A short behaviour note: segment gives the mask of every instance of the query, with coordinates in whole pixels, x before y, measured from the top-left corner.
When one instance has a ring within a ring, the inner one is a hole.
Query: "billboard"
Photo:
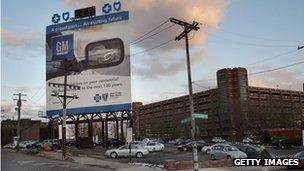
[[[129,31],[129,22],[128,24],[129,14],[126,10],[122,12],[114,13],[82,19],[78,19],[73,21],[47,26],[46,31],[46,76],[47,86],[46,90],[47,96],[47,116],[62,115],[62,98],[54,96],[53,95],[63,94],[63,86],[52,86],[64,83],[64,75],[67,74],[67,84],[80,86],[80,89],[74,89],[73,86],[67,86],[67,95],[78,97],[78,99],[67,99],[67,114],[97,113],[114,111],[127,110],[131,110],[131,90],[130,67]],[[66,71],[64,69],[68,63],[69,67]]]

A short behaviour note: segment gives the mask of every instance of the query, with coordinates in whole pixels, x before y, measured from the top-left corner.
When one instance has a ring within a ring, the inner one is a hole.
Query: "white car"
[[[205,145],[207,146],[202,146],[204,147],[200,150],[205,154],[209,154],[211,150],[211,146],[209,145]]]
[[[146,143],[142,143],[141,146],[145,149],[146,149],[150,152],[160,151],[164,150],[164,144],[162,144],[158,142],[148,142]]]
[[[252,144],[253,143],[253,139],[252,139],[248,137],[242,140],[244,141],[241,141],[245,144]]]
[[[29,141],[23,141],[19,143],[19,147],[22,148],[26,148],[27,144],[31,142]]]
[[[247,157],[246,153],[243,152],[238,149],[234,146],[227,144],[217,143],[219,144],[215,144],[211,147],[210,156],[212,160],[221,159],[226,159],[243,158],[247,158]]]
[[[105,155],[111,157],[111,158],[124,157],[128,157],[130,155],[129,151],[130,153],[129,145],[125,145],[120,147],[119,148],[107,150],[105,153]],[[133,145],[131,145],[131,156],[134,156],[138,158],[142,158],[145,155],[149,154],[149,151],[146,149],[141,148],[141,146]]]
[[[151,138],[144,138],[142,141],[142,143],[146,143],[150,142],[154,141],[152,142],[157,141],[155,139]]]
[[[220,137],[213,137],[212,139],[212,143],[222,143],[227,142],[225,140]]]
[[[2,147],[4,148],[13,149],[17,148],[15,147],[17,146],[12,143],[8,144],[7,144]]]

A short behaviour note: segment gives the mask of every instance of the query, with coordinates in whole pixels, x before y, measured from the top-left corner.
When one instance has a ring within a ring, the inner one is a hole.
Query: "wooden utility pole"
[[[189,50],[189,46],[188,33],[192,31],[193,30],[197,31],[199,29],[198,24],[199,23],[195,21],[194,20],[192,24],[173,18],[170,18],[170,21],[183,27],[184,27],[184,31],[178,36],[174,39],[178,41],[182,39],[183,38],[185,38],[186,53],[187,65],[188,82],[190,110],[191,120],[191,134],[193,142],[193,169],[194,171],[198,171],[199,170],[198,159],[197,149],[196,136],[195,138],[196,132],[196,128],[194,112],[193,103],[193,92],[192,87],[191,70],[190,57]]]
[[[14,101],[18,101],[17,102],[18,109],[17,107],[18,114],[17,129],[17,143],[16,148],[18,152],[19,150],[19,146],[21,135],[20,123],[20,119],[21,111],[22,101],[27,101],[23,99],[21,99],[21,96],[26,96],[26,94],[17,93],[19,94],[14,94],[12,95],[17,95],[18,97],[18,99],[14,99]]]
[[[49,86],[53,85],[55,87],[63,87],[63,95],[58,94],[60,93],[52,94],[50,95],[53,96],[58,97],[62,103],[63,108],[62,121],[62,159],[65,160],[66,158],[66,118],[67,110],[66,112],[67,102],[67,98],[72,99],[70,100],[77,99],[78,99],[78,96],[74,95],[75,96],[68,96],[67,93],[67,86],[69,86],[69,88],[77,90],[80,90],[80,86],[72,85],[67,84],[67,75],[69,70],[72,65],[73,64],[66,61],[64,61],[63,66],[64,66],[63,68],[55,67],[55,68],[64,70],[64,82],[63,84],[57,83],[49,83]],[[64,98],[63,99],[62,102],[60,98]]]

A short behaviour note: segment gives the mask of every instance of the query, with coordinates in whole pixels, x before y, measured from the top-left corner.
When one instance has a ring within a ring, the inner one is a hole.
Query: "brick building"
[[[263,129],[280,127],[281,128],[299,127],[301,123],[301,117],[304,113],[304,92],[276,89],[264,88],[248,86],[248,81],[247,70],[244,68],[228,68],[217,71],[217,88],[205,91],[194,93],[194,113],[208,113],[208,120],[196,120],[198,130],[197,137],[210,138],[214,136],[220,136],[227,139],[241,139],[247,135],[253,134],[259,130]],[[185,125],[181,124],[181,120],[189,117],[189,100],[188,96],[182,96],[171,99],[145,105],[143,105],[139,102],[133,104],[133,124],[134,132],[137,137],[164,137],[175,138],[181,136],[190,136],[190,125]]]
[[[52,129],[47,125],[49,124],[41,122],[41,120],[21,119],[20,122],[20,127],[21,133],[20,135],[21,141],[30,140],[41,140],[48,139],[52,137]],[[13,137],[18,135],[17,134],[17,120],[5,120],[1,121],[1,144],[2,146],[6,144],[14,142],[13,141]],[[55,133],[54,138],[58,137],[58,130],[57,128],[53,128],[53,132]]]

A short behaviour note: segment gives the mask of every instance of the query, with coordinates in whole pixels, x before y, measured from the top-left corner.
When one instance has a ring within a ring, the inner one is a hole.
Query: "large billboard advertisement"
[[[95,113],[127,110],[131,110],[131,91],[130,68],[129,29],[129,22],[128,24],[129,14],[127,11],[104,15],[96,16],[84,19],[80,19],[64,23],[47,26],[46,31],[46,53],[47,109],[47,116],[62,115],[62,97],[55,95],[63,95],[63,91],[64,75],[67,74],[67,95],[78,97],[78,99],[67,99],[67,114]],[[77,85],[81,89],[76,89],[71,85]]]

